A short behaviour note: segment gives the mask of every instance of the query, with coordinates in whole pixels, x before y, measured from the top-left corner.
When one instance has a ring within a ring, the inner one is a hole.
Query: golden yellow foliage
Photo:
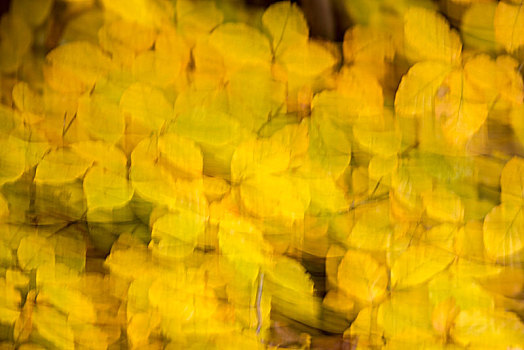
[[[309,34],[309,29],[305,18],[302,12],[296,4],[292,4],[288,2],[278,2],[266,10],[262,17],[262,22],[264,26],[270,34],[272,41],[272,53],[274,57],[278,57],[292,45],[307,42]]]
[[[522,205],[509,202],[504,202],[491,210],[486,216],[483,227],[484,233],[484,244],[486,251],[491,257],[496,258],[505,257],[513,254],[524,247],[524,236],[523,232],[524,218],[522,211]]]
[[[87,42],[80,41],[66,44],[59,47],[50,52],[46,57],[46,64],[44,67],[44,74],[46,81],[54,90],[64,93],[82,93],[92,88],[97,80],[105,75],[109,71],[111,63],[110,59],[97,47]]]
[[[435,12],[422,8],[412,7],[405,13],[404,20],[404,39],[406,55],[414,62],[425,61],[440,61],[449,64],[455,64],[459,62],[463,45],[457,32],[449,28],[447,21],[440,15]]]
[[[523,201],[524,82],[522,77],[523,7],[522,0],[451,0],[438,3],[428,0],[277,1],[266,8],[246,6],[240,1],[190,0],[14,0],[0,19],[0,349],[254,349],[261,348],[508,349],[523,345],[524,234]],[[332,4],[335,23],[317,20],[325,3]],[[319,26],[329,37],[344,41],[323,40]],[[347,16],[350,24],[337,23]]]
[[[388,278],[386,268],[375,260],[371,255],[355,251],[348,251],[340,263],[338,270],[338,280],[339,286],[344,292],[357,298],[365,302],[373,304],[380,302],[384,295],[388,284]]]
[[[524,10],[521,2],[517,1],[513,3],[504,1],[498,3],[495,13],[494,20],[495,40],[503,45],[508,52],[512,53],[517,50],[520,46],[524,45]]]

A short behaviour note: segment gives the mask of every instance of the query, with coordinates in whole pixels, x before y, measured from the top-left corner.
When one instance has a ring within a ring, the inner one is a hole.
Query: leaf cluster
[[[246,349],[288,347],[308,349],[320,332],[336,333],[359,348],[506,349],[523,345],[524,227],[524,152],[524,91],[522,73],[524,42],[524,4],[519,0],[490,1],[454,0],[450,5],[463,9],[457,32],[430,1],[342,1],[356,24],[347,31],[342,45],[310,38],[305,16],[297,5],[282,1],[264,10],[253,10],[225,1],[110,0],[77,2],[70,0],[16,0],[0,22],[0,338],[6,348],[30,349],[170,349],[189,348]],[[279,329],[282,319],[299,325],[292,332]],[[55,20],[61,16],[72,18],[64,23]]]

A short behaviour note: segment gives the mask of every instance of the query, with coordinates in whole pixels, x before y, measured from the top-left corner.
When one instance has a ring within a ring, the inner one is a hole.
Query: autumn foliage
[[[524,40],[524,3],[520,0],[458,0],[435,2],[427,0],[339,0],[354,23],[340,44],[313,38],[299,6],[282,1],[263,9],[248,8],[235,1],[147,0],[13,0],[10,10],[0,18],[0,349],[250,349],[354,347],[360,349],[520,349],[524,346]]]

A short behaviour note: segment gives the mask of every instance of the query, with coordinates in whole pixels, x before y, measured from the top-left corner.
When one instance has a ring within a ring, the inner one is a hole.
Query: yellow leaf
[[[379,155],[375,155],[370,161],[368,167],[368,172],[370,179],[378,181],[382,179],[387,176],[391,175],[396,169],[398,165],[398,159],[397,155],[386,156],[386,157]]]
[[[460,60],[462,48],[462,44],[459,35],[454,30],[450,30],[449,25],[443,16],[433,11],[418,7],[412,7],[405,13],[404,20],[404,38],[406,54],[412,61],[441,61],[445,63],[452,64],[456,63]]]
[[[11,182],[17,180],[24,172],[26,164],[25,163],[25,156],[24,152],[25,150],[24,143],[19,139],[9,136],[6,137],[2,135],[0,138],[0,163],[2,164],[0,168],[0,186],[7,182]]]
[[[422,194],[423,203],[427,214],[430,218],[441,221],[446,222],[461,223],[464,219],[464,208],[461,199],[453,192],[441,187],[439,187]]]
[[[197,179],[201,177],[203,164],[202,155],[200,149],[195,145],[193,141],[172,133],[166,133],[159,137],[153,136],[142,141],[135,147],[131,156],[133,171],[140,168],[144,173],[148,171],[147,167],[152,166],[157,168],[148,175],[152,179],[163,174],[168,175],[167,182],[171,179],[175,180],[179,178],[187,180]]]
[[[98,34],[100,45],[104,50],[113,53],[121,48],[129,49],[133,52],[140,52],[149,49],[153,44],[155,40],[156,34],[153,28],[141,26],[139,23],[122,20],[116,20],[106,24],[99,30]]]
[[[106,10],[112,11],[124,19],[132,22],[136,22],[143,25],[154,27],[158,27],[170,22],[174,16],[174,9],[172,3],[155,0],[133,0],[129,1],[125,0],[103,0],[102,4]]]
[[[230,191],[230,184],[220,177],[216,177],[204,176],[203,179],[204,192],[209,201],[215,201],[220,199]]]
[[[308,179],[309,185],[311,202],[307,211],[314,215],[321,214],[346,211],[349,207],[349,203],[345,196],[345,192],[341,187],[337,185],[334,179],[330,175],[325,177],[321,177]]]
[[[145,51],[137,55],[131,63],[131,70],[136,81],[148,84],[156,87],[163,88],[176,84],[177,89],[186,85],[186,80],[183,74],[186,67],[188,56],[182,48],[175,46],[178,43],[172,43],[177,51],[178,55],[171,53],[162,53],[159,49],[151,50]],[[177,38],[183,45],[182,39]],[[159,40],[155,42],[158,44]]]
[[[37,27],[43,23],[49,15],[51,11],[54,0],[17,0],[12,2],[11,9],[12,13],[22,18],[29,24],[34,27]]]
[[[498,48],[498,44],[495,39],[494,22],[495,14],[497,6],[497,2],[485,1],[480,2],[474,2],[466,9],[462,18],[461,25],[462,38],[466,47],[470,46],[485,52],[488,51],[494,51]]]
[[[326,263],[325,272],[327,279],[327,285],[329,289],[334,289],[337,285],[337,277],[338,267],[340,263],[346,252],[346,249],[342,248],[341,246],[336,244],[332,244],[329,248],[325,255],[326,257]],[[334,217],[337,219],[332,220],[333,226],[340,227],[344,229],[352,224],[348,215]],[[339,236],[346,236],[345,232],[342,234],[338,233]],[[336,231],[342,231],[340,229]]]
[[[453,246],[455,239],[459,234],[459,228],[453,224],[445,223],[440,225],[434,226],[430,229],[423,232],[420,238],[420,243],[423,244],[428,245],[446,250],[451,251],[453,250]]]
[[[149,244],[149,248],[152,252],[154,257],[159,260],[168,263],[173,263],[190,256],[195,248],[193,244],[191,244],[169,237],[159,240],[152,240]]]
[[[182,269],[177,271],[170,271],[167,276],[156,279],[152,284],[149,290],[149,300],[152,306],[162,315],[161,324],[162,331],[170,338],[183,337],[185,333],[192,333],[198,330],[200,321],[207,324],[216,309],[217,305],[213,291],[207,289],[202,281],[190,281],[191,275],[186,279],[178,277],[177,274],[190,274]]]
[[[159,158],[166,161],[168,167],[173,167],[177,170],[188,175],[192,178],[196,178],[202,176],[203,164],[202,154],[199,147],[192,141],[183,137],[171,133],[167,133],[158,138],[158,144]]]
[[[208,89],[214,89],[221,88],[224,82],[226,73],[226,68],[224,60],[220,53],[212,44],[207,41],[198,41],[192,51],[192,55],[195,68],[192,75],[194,87],[199,90]],[[177,99],[177,104],[180,102]]]
[[[21,301],[21,297],[19,291],[15,289],[14,285],[7,283],[5,278],[0,278],[0,324],[13,325],[19,316],[20,312],[19,310]]]
[[[227,86],[229,97],[230,113],[247,128],[256,132],[278,111],[283,113],[282,108],[285,108],[285,100],[286,96],[285,85],[274,80],[271,74],[269,67],[262,67],[252,66],[237,70],[231,75]]]
[[[484,123],[488,115],[488,105],[482,101],[479,102],[476,93],[472,88],[471,83],[465,79],[463,71],[459,70],[455,70],[450,73],[437,90],[435,101],[435,115],[437,123],[439,124],[447,141],[452,144],[458,145],[462,145],[472,136],[477,132]]]
[[[133,190],[126,177],[113,173],[102,167],[94,165],[85,176],[83,184],[84,191],[87,203],[88,210],[94,210],[100,208],[118,208],[123,206],[133,197]]]
[[[411,349],[415,350],[421,348],[428,350],[461,350],[462,348],[453,344],[447,344],[443,345],[443,340],[436,338],[429,329],[422,329],[416,326],[406,328],[405,330],[387,339],[387,345],[383,349],[392,350],[400,350]]]
[[[27,225],[13,225],[6,223],[1,223],[0,228],[3,233],[0,239],[6,249],[16,251],[20,243],[21,239],[29,234],[34,233],[35,230],[34,227]],[[2,254],[6,254],[3,251]],[[8,255],[9,257],[12,255]]]
[[[384,330],[384,336],[388,341],[399,337],[403,337],[406,333],[412,335],[412,339],[422,343],[427,342],[427,336],[433,336],[433,330],[431,322],[431,316],[432,308],[428,298],[428,292],[426,286],[422,286],[418,288],[412,288],[402,291],[392,291],[390,298],[382,303],[378,308],[377,321],[378,326]]]
[[[505,88],[501,70],[493,60],[488,55],[482,54],[469,59],[464,66],[464,78],[468,81],[470,88],[473,92],[469,94],[471,99],[476,102],[484,102],[491,105],[501,92]]]
[[[2,221],[9,216],[9,205],[4,196],[0,193],[0,221]]]
[[[517,205],[521,203],[524,199],[524,159],[515,156],[508,161],[505,165],[500,176],[501,196],[501,202],[513,202]]]
[[[153,223],[151,236],[156,239],[161,240],[167,237],[179,240],[195,247],[199,236],[204,233],[206,222],[206,218],[187,210],[181,210],[176,213],[169,213],[159,218]]]
[[[18,263],[21,268],[26,271],[35,269],[43,265],[49,264],[54,265],[55,261],[55,254],[53,246],[42,236],[35,234],[31,234],[21,239],[20,244],[17,251]]]
[[[343,46],[344,52],[344,57],[347,62],[381,63],[385,60],[391,61],[393,59],[395,52],[395,48],[390,36],[386,31],[377,28],[358,25],[352,28],[345,33]]]
[[[431,303],[435,305],[445,302],[451,299],[460,310],[493,310],[495,305],[493,296],[473,279],[447,272],[444,272],[434,277],[428,284],[429,296]]]
[[[181,74],[184,72],[190,59],[190,48],[181,35],[173,28],[168,26],[167,26],[162,28],[155,42],[155,63],[153,71],[144,70],[143,74],[146,75],[148,74],[155,78],[157,85],[159,81],[164,81],[167,83],[172,83],[177,80],[182,80]],[[137,57],[136,65],[141,57]],[[178,7],[182,2],[177,2]]]
[[[495,272],[490,275],[486,275],[482,276],[481,285],[487,291],[512,298],[518,298],[524,284],[524,271],[517,265],[513,266],[506,266],[496,269]]]
[[[64,118],[66,118],[66,122],[70,122],[77,109],[78,103],[78,97],[80,93],[65,93],[58,91],[56,91],[47,84],[44,84],[42,94],[44,111],[47,116],[46,123],[39,124],[42,127],[49,127],[53,126],[56,130],[45,131],[47,137],[50,138],[47,134],[55,133],[57,138],[61,138],[66,126],[68,125],[63,126]],[[76,123],[72,123],[73,128]],[[51,124],[49,126],[45,124]]]
[[[64,264],[58,263],[47,263],[40,265],[36,271],[36,286],[39,288],[45,284],[51,284],[62,285],[66,286],[76,282],[80,279],[80,275],[78,270],[72,269]]]
[[[300,8],[296,4],[285,1],[281,1],[273,4],[267,8],[262,16],[262,22],[264,26],[269,33],[272,39],[272,52],[276,58],[290,46],[296,43],[303,43],[307,42],[309,35],[309,29],[305,18]]]
[[[290,161],[290,154],[286,146],[275,139],[263,139],[251,138],[238,146],[233,155],[231,162],[231,173],[233,181],[240,181],[258,175],[279,173],[284,171],[288,168]]]
[[[111,60],[96,46],[87,42],[79,41],[64,44],[52,50],[46,57],[46,64],[44,67],[44,76],[48,84],[56,91],[66,93],[82,93],[92,88],[96,81],[107,74],[111,67]]]
[[[519,347],[524,343],[524,326],[517,315],[511,312],[499,311],[490,311],[474,309],[472,310],[466,310],[459,313],[451,330],[451,335],[454,341],[463,346],[479,348],[504,349]]]
[[[126,119],[127,129],[125,134],[131,135],[135,134],[139,136],[148,136],[152,131],[156,131],[168,120],[173,119],[173,106],[167,100],[161,91],[145,84],[139,83],[133,83],[123,94],[120,101],[120,110]]]
[[[353,299],[344,293],[340,291],[336,291],[330,290],[326,295],[323,300],[323,306],[335,311],[338,312],[344,313],[349,320],[355,318],[355,303]]]
[[[231,332],[219,337],[218,338],[216,344],[218,348],[226,350],[235,350],[240,348],[245,349],[262,350],[266,348],[266,346],[260,340],[258,337],[253,336],[246,332]],[[174,350],[173,348],[168,350]]]
[[[398,289],[410,287],[425,282],[441,271],[447,268],[450,263],[454,260],[454,255],[448,251],[430,246],[418,246],[411,246],[405,251],[395,260],[391,269],[391,285]]]
[[[32,332],[33,325],[32,324],[32,315],[35,303],[36,294],[34,290],[29,290],[27,297],[19,317],[16,321],[14,326],[13,335],[16,342],[26,342],[29,338]]]
[[[21,344],[18,348],[20,350],[46,350],[46,348],[45,348],[40,345],[33,343],[23,343],[25,344]]]
[[[254,264],[255,270],[255,279],[260,267],[269,267],[272,260],[272,247],[264,239],[261,232],[250,222],[246,218],[236,217],[231,220],[223,220],[220,225],[218,235],[220,251],[229,261],[241,268],[245,268],[244,273],[252,270]],[[246,277],[253,277],[248,274]]]
[[[391,62],[395,54],[395,45],[392,35],[382,28],[366,27],[357,25],[352,28],[347,30],[344,36],[343,48],[344,58],[345,62],[357,65],[368,72],[379,80],[383,80],[387,67],[385,61]]]
[[[453,322],[459,311],[455,303],[454,299],[450,298],[439,303],[435,307],[432,317],[432,321],[433,327],[439,336],[445,339]]]
[[[310,123],[309,136],[309,147],[308,152],[311,163],[308,170],[314,174],[320,174],[337,179],[344,171],[349,164],[351,157],[351,145],[345,133],[341,130],[329,119],[325,119],[313,112]]]
[[[338,287],[347,294],[355,297],[367,303],[372,303],[380,302],[385,293],[388,282],[388,275],[385,267],[379,263],[373,258],[369,254],[356,251],[348,251],[340,263],[338,270]]]
[[[524,7],[522,3],[523,2],[512,4],[505,1],[500,1],[497,6],[494,19],[495,37],[496,41],[504,46],[506,50],[510,53],[517,51],[524,43]]]
[[[33,42],[33,36],[31,30],[24,20],[16,14],[11,13],[7,13],[2,15],[0,22],[0,35],[2,38],[0,45],[0,71],[3,73],[14,73],[22,63],[22,59],[28,52]]]
[[[148,342],[152,329],[151,315],[147,313],[143,312],[144,313],[138,313],[132,316],[128,323],[127,328],[127,335],[130,341],[130,346],[134,349],[146,346]]]
[[[391,126],[393,130],[386,128],[382,130],[370,127],[362,123],[354,126],[353,131],[353,136],[360,146],[369,153],[384,156],[392,156],[400,151],[401,143],[401,136],[399,130],[395,126]]]
[[[62,34],[62,38],[65,42],[78,41],[87,41],[98,45],[98,30],[101,28],[105,21],[104,17],[104,13],[101,9],[93,7],[93,8],[83,11],[73,18],[70,19],[67,23]]]
[[[35,181],[44,184],[58,184],[72,181],[84,175],[84,174],[92,162],[89,160],[81,156],[69,148],[59,148],[49,152],[42,160],[37,167],[35,177]]]
[[[371,307],[366,307],[360,310],[355,320],[352,322],[351,327],[344,332],[344,338],[350,338],[349,341],[358,341],[358,344],[365,348],[381,347],[384,345],[383,334],[383,329],[377,325],[377,308]]]
[[[234,151],[239,142],[243,139],[246,133],[240,123],[229,115],[219,111],[200,107],[180,114],[175,120],[173,124],[168,127],[166,131],[175,133],[188,138],[194,141],[201,147],[204,159],[204,174],[211,176],[225,176],[230,174],[231,168],[231,160]]]
[[[263,287],[271,297],[271,307],[272,309],[298,321],[308,324],[315,325],[320,313],[320,304],[319,300],[313,296],[314,288],[313,282],[303,266],[296,261],[286,257],[281,257],[276,259],[274,267],[267,275],[266,283]]]
[[[211,43],[223,57],[227,67],[232,70],[247,64],[260,65],[268,66],[271,61],[271,51],[268,39],[258,30],[243,23],[226,23],[219,26],[213,31],[209,37]]]
[[[299,178],[288,175],[272,175],[258,174],[253,177],[242,182],[240,186],[240,194],[242,202],[247,212],[260,218],[269,219],[282,219],[292,221],[303,219],[304,213],[308,207],[311,199],[309,189],[306,182]]]
[[[43,97],[31,88],[29,84],[25,82],[18,82],[13,88],[12,93],[13,101],[18,109],[23,112],[33,113],[31,114],[39,115],[44,113],[44,106]]]
[[[28,287],[30,281],[28,276],[19,270],[10,268],[6,270],[6,274],[5,278],[8,284],[9,283],[18,288],[24,289]]]
[[[370,99],[365,99],[363,95],[371,96],[374,92],[368,91],[378,87],[377,92],[380,88],[380,98],[376,99],[381,102],[380,111],[382,108],[383,100],[380,87],[375,85],[368,81],[369,85],[361,85],[357,83],[361,81],[355,81],[354,84],[348,85],[348,89],[345,89],[344,93],[334,90],[325,90],[315,94],[311,103],[311,107],[313,111],[324,119],[330,119],[336,124],[342,127],[346,127],[352,124],[361,110],[365,114],[367,108],[372,111],[376,110],[374,102],[370,102]],[[360,107],[354,109],[350,107],[358,103]],[[352,99],[352,103],[347,103],[348,99]]]
[[[294,123],[290,124],[285,123],[285,126],[275,132],[271,136],[271,140],[286,146],[289,147],[290,155],[290,167],[293,168],[300,166],[303,161],[309,146],[309,125],[308,120],[302,120],[299,125]]]
[[[61,179],[58,181],[46,183],[43,181],[36,182],[35,200],[34,205],[36,213],[39,219],[39,224],[50,224],[63,223],[78,220],[84,216],[86,212],[86,204],[81,180]],[[61,167],[56,167],[55,171],[61,171]],[[61,180],[68,180],[66,183]]]
[[[74,350],[75,346],[74,341],[74,335],[67,321],[66,315],[62,314],[51,307],[42,305],[38,305],[34,310],[33,315],[33,323],[39,335],[54,346],[58,350]]]
[[[106,330],[101,327],[87,323],[79,325],[73,323],[72,328],[74,333],[75,341],[75,345],[82,347],[91,349],[96,350],[103,350],[108,348],[108,346],[112,341]]]
[[[149,156],[148,150],[151,140],[147,139],[136,147],[131,156],[130,179],[136,194],[137,194],[144,200],[171,208],[178,208],[180,207],[193,210],[198,213],[203,213],[207,212],[207,201],[203,192],[203,188],[202,179],[189,180],[175,177],[173,173],[163,166],[158,166],[155,162],[155,158]]]
[[[211,118],[229,117],[229,104],[227,90],[221,85],[226,82],[221,80],[223,76],[215,72],[205,72],[209,74],[209,78],[219,80],[211,87],[200,87],[195,84],[190,89],[180,92],[175,101],[175,114],[178,116],[187,116],[187,114],[194,113],[194,118],[201,118],[200,114],[213,114]],[[203,54],[214,56],[220,56],[217,52],[212,51]],[[214,115],[215,112],[220,115]],[[222,113],[226,115],[221,115],[218,113]]]
[[[13,254],[10,247],[4,243],[2,243],[4,242],[0,243],[0,266],[4,267],[8,267],[13,265]]]
[[[49,145],[46,141],[38,142],[33,142],[24,142],[23,145],[25,152],[25,160],[26,164],[25,169],[26,171],[32,168],[40,162],[43,157],[49,150]]]
[[[20,118],[15,114],[15,110],[12,108],[4,105],[0,105],[0,118],[4,121],[0,126],[0,133],[5,135],[9,134],[18,127],[21,122]],[[13,101],[16,105],[18,101]],[[13,89],[19,85],[18,83]],[[13,98],[14,100],[14,95]]]
[[[347,243],[350,247],[361,250],[384,251],[390,246],[390,242],[393,234],[393,228],[391,227],[390,220],[389,207],[385,205],[377,205],[366,210],[356,222],[348,238]]]
[[[410,209],[418,209],[422,215],[422,201],[420,198],[420,194],[431,190],[433,186],[431,178],[426,175],[411,161],[402,161],[396,171],[392,176],[392,187],[394,190],[395,198]]]
[[[86,141],[82,142],[78,142],[71,145],[72,150],[84,158],[90,160],[95,163],[95,165],[107,170],[115,174],[125,176],[127,171],[127,157],[120,149],[113,145],[100,141]]]
[[[286,257],[280,257],[275,262],[274,268],[270,272],[268,275],[272,283],[280,285],[285,290],[276,290],[280,298],[287,298],[286,294],[289,293],[296,292],[307,295],[313,294],[314,290],[314,284],[309,275],[302,265],[294,260]]]
[[[177,27],[191,44],[206,35],[217,26],[222,23],[224,17],[221,11],[216,6],[215,2],[206,1],[184,0],[176,1],[176,19]]]
[[[432,114],[434,106],[434,97],[438,90],[442,82],[451,69],[448,64],[439,62],[419,62],[412,66],[406,75],[403,76],[395,96],[395,109],[396,113],[406,117],[420,117]]]
[[[68,322],[81,322],[92,323],[96,322],[97,316],[93,303],[84,295],[70,286],[46,284],[44,283],[43,287],[40,290],[37,299],[37,303],[48,303],[54,306],[58,310],[62,312],[68,316]]]
[[[450,270],[454,271],[455,274],[464,278],[486,278],[497,274],[501,272],[502,268],[492,263],[486,262],[480,262],[473,260],[459,259],[455,264],[451,266]]]
[[[524,142],[524,104],[521,105],[512,109],[510,115],[510,119],[512,127],[520,143],[523,144]]]
[[[50,239],[54,247],[57,263],[61,263],[77,271],[84,271],[86,263],[86,252],[87,250],[86,243],[83,236],[78,233],[65,231],[66,232],[55,233]]]
[[[126,284],[132,281],[149,274],[154,271],[154,267],[150,262],[151,253],[147,249],[132,247],[128,249],[122,249],[116,250],[113,245],[111,254],[106,259],[103,265],[111,271],[111,280],[115,279],[115,282],[125,281]],[[127,296],[127,287],[126,285],[125,294],[121,296]],[[145,298],[147,299],[147,290]]]
[[[509,256],[521,250],[524,246],[524,216],[522,210],[522,205],[509,202],[503,202],[502,204],[494,208],[486,215],[483,228],[484,234],[484,244],[486,251],[490,257],[499,258]]]
[[[289,47],[278,59],[287,69],[289,73],[302,77],[309,78],[313,78],[332,69],[337,62],[336,58],[325,47],[313,41],[303,43],[295,44]]]
[[[494,108],[501,109],[502,110],[521,106],[524,99],[524,85],[523,80],[520,74],[520,67],[518,61],[514,58],[507,55],[498,56],[496,60],[497,70],[497,74],[495,82],[496,87],[500,96],[500,98],[494,102]],[[503,118],[504,122],[508,119]]]
[[[115,143],[121,138],[124,133],[125,127],[124,117],[120,114],[119,105],[121,94],[117,85],[108,80],[103,81],[98,81],[92,93],[81,96],[78,100],[77,120],[83,128],[85,128],[89,135],[98,140],[102,140],[111,143]]]

